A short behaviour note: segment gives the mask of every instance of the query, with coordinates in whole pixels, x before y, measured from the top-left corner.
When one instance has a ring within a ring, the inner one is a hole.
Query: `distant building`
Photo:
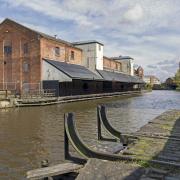
[[[143,79],[146,84],[151,84],[151,76],[144,76],[144,78]]]
[[[115,61],[111,58],[104,56],[103,59],[103,68],[107,70],[117,72],[121,72],[122,74],[122,63],[117,61]]]
[[[54,60],[58,62],[63,62],[71,64],[81,65],[82,61],[82,49],[75,47],[70,43],[66,41],[45,34],[31,29],[9,19],[5,19],[0,25],[0,73],[0,87],[1,89],[5,88],[9,90],[16,90],[16,92],[20,93],[23,91],[37,91],[42,85],[42,80],[57,80],[57,79],[52,78],[51,71],[53,71],[53,67],[46,72],[44,66],[46,65],[46,61],[43,59],[49,59]],[[54,70],[55,75],[57,70]],[[45,78],[48,76],[48,78],[46,79]]]
[[[138,76],[143,79],[144,77],[144,70],[140,65],[138,68],[134,70],[134,74],[137,76]]]
[[[92,71],[101,75],[103,79],[107,81],[108,82],[104,82],[104,86],[108,89],[112,89],[113,86],[116,89],[127,89],[121,82],[126,82],[133,83],[133,88],[138,88],[138,82],[142,84],[144,83],[142,79],[141,80],[138,76],[134,76],[133,63],[133,58],[129,57],[129,56],[109,57],[104,56],[104,45],[100,42],[93,40],[91,41],[86,41],[74,42],[73,44],[74,46],[82,49],[83,53],[82,64],[91,71]],[[137,82],[136,86],[135,87],[135,82]]]
[[[167,78],[164,84],[165,84],[165,88],[168,89],[176,89],[177,86],[174,80],[174,78],[170,77],[168,78]]]
[[[146,84],[156,85],[160,85],[161,83],[159,79],[155,76],[151,75],[147,75],[149,76],[144,76],[143,80],[144,80]]]
[[[121,63],[121,68],[122,72],[128,74],[132,76],[134,76],[134,59],[132,57],[128,56],[121,56],[117,57],[112,57],[112,59]]]
[[[103,52],[104,45],[96,40],[71,43],[58,38],[31,29],[9,19],[5,19],[0,25],[0,90],[11,90],[18,94],[21,94],[34,92],[39,93],[42,89],[55,90],[57,96],[84,94],[92,94],[110,92],[115,92],[133,90],[141,88],[144,83],[143,80],[133,74],[133,58],[127,57],[110,58],[104,57]]]
[[[121,62],[120,59],[122,58],[113,58],[104,56],[104,45],[100,42],[93,40],[91,41],[86,41],[74,42],[73,44],[74,46],[82,49],[83,51],[83,55],[82,62],[83,66],[96,73],[98,69],[99,70],[104,70],[118,72],[124,73],[130,75],[130,70],[128,69],[129,65],[129,64],[128,60],[127,60],[123,62],[124,58]]]
[[[170,77],[166,79],[165,82],[166,85],[170,85],[174,84],[174,82],[173,78]]]

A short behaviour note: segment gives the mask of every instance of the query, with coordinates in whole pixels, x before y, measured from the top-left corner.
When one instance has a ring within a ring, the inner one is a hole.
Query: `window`
[[[101,51],[101,45],[99,43],[99,51]]]
[[[4,43],[4,55],[6,55],[7,56],[12,54],[12,44],[11,40],[5,40]]]
[[[60,56],[60,48],[59,47],[55,47],[55,54],[56,56]]]
[[[28,43],[25,43],[23,46],[23,50],[24,54],[28,54]]]
[[[11,55],[12,53],[12,46],[8,45],[6,46],[4,46],[4,54],[7,55]]]
[[[25,73],[29,72],[29,64],[26,62],[24,62],[23,65],[23,72]]]
[[[74,51],[71,51],[71,57],[70,55],[72,61],[73,59],[74,61]]]

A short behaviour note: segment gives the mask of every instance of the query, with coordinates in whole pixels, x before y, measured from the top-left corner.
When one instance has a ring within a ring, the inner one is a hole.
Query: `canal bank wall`
[[[15,98],[8,98],[4,99],[0,99],[0,109],[12,108],[15,107]]]
[[[5,90],[1,91],[0,89],[0,109],[5,108],[9,108],[14,107],[15,98],[11,93],[10,91]]]
[[[56,104],[68,103],[73,102],[84,101],[98,99],[105,98],[109,98],[119,96],[124,96],[139,95],[143,93],[146,93],[151,91],[142,90],[144,91],[133,91],[119,92],[109,93],[95,94],[81,95],[71,96],[57,97],[59,98],[54,97],[50,97],[42,98],[44,97],[37,98],[33,98],[15,99],[14,102],[14,106],[16,107],[20,107],[37,106],[44,106]]]

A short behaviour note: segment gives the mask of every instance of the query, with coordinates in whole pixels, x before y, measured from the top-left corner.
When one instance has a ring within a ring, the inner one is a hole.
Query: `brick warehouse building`
[[[30,86],[29,88],[37,88],[34,86],[39,86],[39,83],[42,79],[42,59],[45,58],[52,59],[69,63],[76,64],[81,64],[82,58],[82,50],[78,48],[74,47],[69,43],[65,41],[46,35],[30,29],[19,24],[11,20],[7,19],[0,24],[0,83],[1,81],[0,87],[5,86],[9,89],[16,89],[20,91],[24,88],[28,88],[28,87],[22,87],[27,85]]]
[[[111,92],[125,90],[133,90],[133,86],[136,84],[142,84],[143,82],[136,77],[134,77],[120,73],[121,69],[121,64],[103,56],[103,44],[96,42],[89,42],[95,46],[96,52],[89,55],[95,54],[94,60],[91,58],[87,57],[88,62],[86,62],[85,54],[90,52],[89,50],[85,51],[84,46],[79,47],[79,43],[74,44],[36,31],[26,27],[9,19],[5,19],[0,25],[0,89],[7,89],[20,94],[31,91],[40,91],[42,88],[47,89],[56,89],[56,95],[68,95],[93,93]],[[88,43],[86,43],[89,47]]]

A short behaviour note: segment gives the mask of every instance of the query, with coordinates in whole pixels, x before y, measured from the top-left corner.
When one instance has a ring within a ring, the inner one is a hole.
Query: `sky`
[[[168,77],[170,77],[174,75],[178,68],[178,64],[180,61],[180,0],[41,0],[0,0],[0,22],[7,18],[13,19],[14,20],[36,30],[52,35],[56,35],[60,38],[69,42],[89,40],[97,40],[104,44],[104,56],[111,56],[127,55],[134,58],[134,63],[143,67],[146,75],[155,75],[163,81]]]

